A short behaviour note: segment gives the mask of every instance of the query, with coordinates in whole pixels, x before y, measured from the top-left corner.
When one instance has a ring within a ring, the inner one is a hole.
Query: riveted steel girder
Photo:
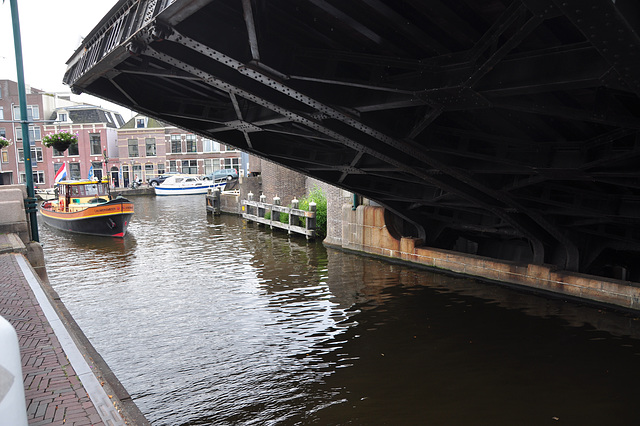
[[[373,199],[415,225],[429,244],[451,249],[459,239],[479,242],[481,254],[500,256],[493,242],[527,241],[531,248],[529,262],[554,263],[565,269],[589,271],[591,261],[606,249],[640,251],[640,196],[637,167],[640,150],[640,67],[639,8],[633,1],[587,0],[373,0],[351,1],[325,0],[131,0],[119,2],[88,37],[71,59],[65,80],[74,90],[88,92],[276,162]]]

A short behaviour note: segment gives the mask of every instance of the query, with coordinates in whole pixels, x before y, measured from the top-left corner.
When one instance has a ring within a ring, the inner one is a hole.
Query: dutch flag
[[[54,183],[57,183],[66,178],[67,174],[66,165],[66,163],[63,163],[62,167],[60,168],[56,174],[54,179]]]

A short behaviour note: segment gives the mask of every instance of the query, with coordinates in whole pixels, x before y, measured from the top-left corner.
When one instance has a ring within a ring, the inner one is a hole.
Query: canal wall
[[[358,202],[365,204],[354,207],[352,193],[311,178],[306,180],[306,192],[298,196],[303,197],[316,185],[323,190],[327,198],[327,236],[323,243],[330,247],[357,252],[462,275],[473,277],[523,289],[630,311],[640,314],[640,284],[631,282],[559,270],[553,265],[537,265],[507,261],[424,246],[422,239],[393,236],[385,222],[385,209],[359,197]],[[239,194],[222,194],[222,212],[242,214],[241,204],[249,192],[256,194],[266,193],[268,201],[273,194],[263,192],[262,179],[258,178],[243,178]]]
[[[415,238],[395,238],[385,224],[384,208],[373,206],[358,206],[355,210],[351,204],[342,204],[341,209],[341,236],[330,233],[323,243],[328,246],[382,257],[391,260],[400,261],[492,281],[538,292],[547,293],[571,299],[587,301],[629,311],[640,312],[640,284],[558,270],[554,266],[544,265],[523,264],[423,246],[422,240]]]

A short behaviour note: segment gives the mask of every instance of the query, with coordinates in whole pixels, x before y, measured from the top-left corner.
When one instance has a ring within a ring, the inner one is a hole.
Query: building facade
[[[232,147],[227,146],[216,141],[202,137],[146,116],[138,114],[122,126],[118,131],[118,141],[117,146],[123,179],[121,185],[126,186],[134,179],[140,179],[146,181],[153,177],[169,172],[174,172],[187,174],[206,175],[220,169],[231,168],[241,171],[241,152]]]
[[[53,183],[48,173],[52,161],[50,149],[43,146],[44,126],[48,123],[57,108],[79,105],[67,97],[26,86],[27,118],[29,125],[29,142],[31,149],[31,156],[34,184],[43,187],[51,187]],[[0,150],[0,171],[1,183],[6,184],[24,183],[26,181],[19,95],[17,82],[9,80],[0,80],[0,135],[12,142],[9,146]]]
[[[76,105],[65,107],[57,108],[52,115],[52,123],[44,126],[45,135],[65,130],[78,135],[78,144],[70,146],[65,152],[59,152],[53,148],[44,148],[50,160],[45,163],[47,180],[43,187],[54,187],[54,177],[62,167],[66,167],[67,179],[72,180],[94,178],[100,179],[110,177],[113,186],[119,186],[119,164],[117,148],[117,130],[124,122],[120,114],[115,112],[91,105]],[[113,168],[117,173],[110,173]]]
[[[61,168],[66,167],[66,179],[109,178],[113,188],[126,187],[136,178],[146,181],[152,177],[169,172],[203,175],[209,174],[221,169],[235,168],[240,175],[249,175],[249,156],[234,148],[139,114],[125,123],[120,114],[97,106],[71,101],[69,97],[27,87],[27,110],[34,185],[38,188],[53,188],[56,174]],[[0,80],[0,135],[11,141],[9,146],[0,150],[0,184],[26,183],[19,98],[17,83],[9,80]],[[44,136],[63,130],[78,134],[78,144],[63,152],[44,146],[42,140]],[[259,166],[259,161],[252,161],[254,166]]]

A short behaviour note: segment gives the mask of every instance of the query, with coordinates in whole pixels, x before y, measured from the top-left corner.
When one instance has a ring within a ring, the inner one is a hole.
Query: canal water
[[[155,425],[640,425],[640,323],[634,317],[519,292],[499,286],[324,248],[322,244],[259,227],[234,216],[207,217],[203,196],[133,197],[136,211],[128,236],[122,240],[71,235],[40,225],[50,282],[89,339],[118,377],[147,418]]]

